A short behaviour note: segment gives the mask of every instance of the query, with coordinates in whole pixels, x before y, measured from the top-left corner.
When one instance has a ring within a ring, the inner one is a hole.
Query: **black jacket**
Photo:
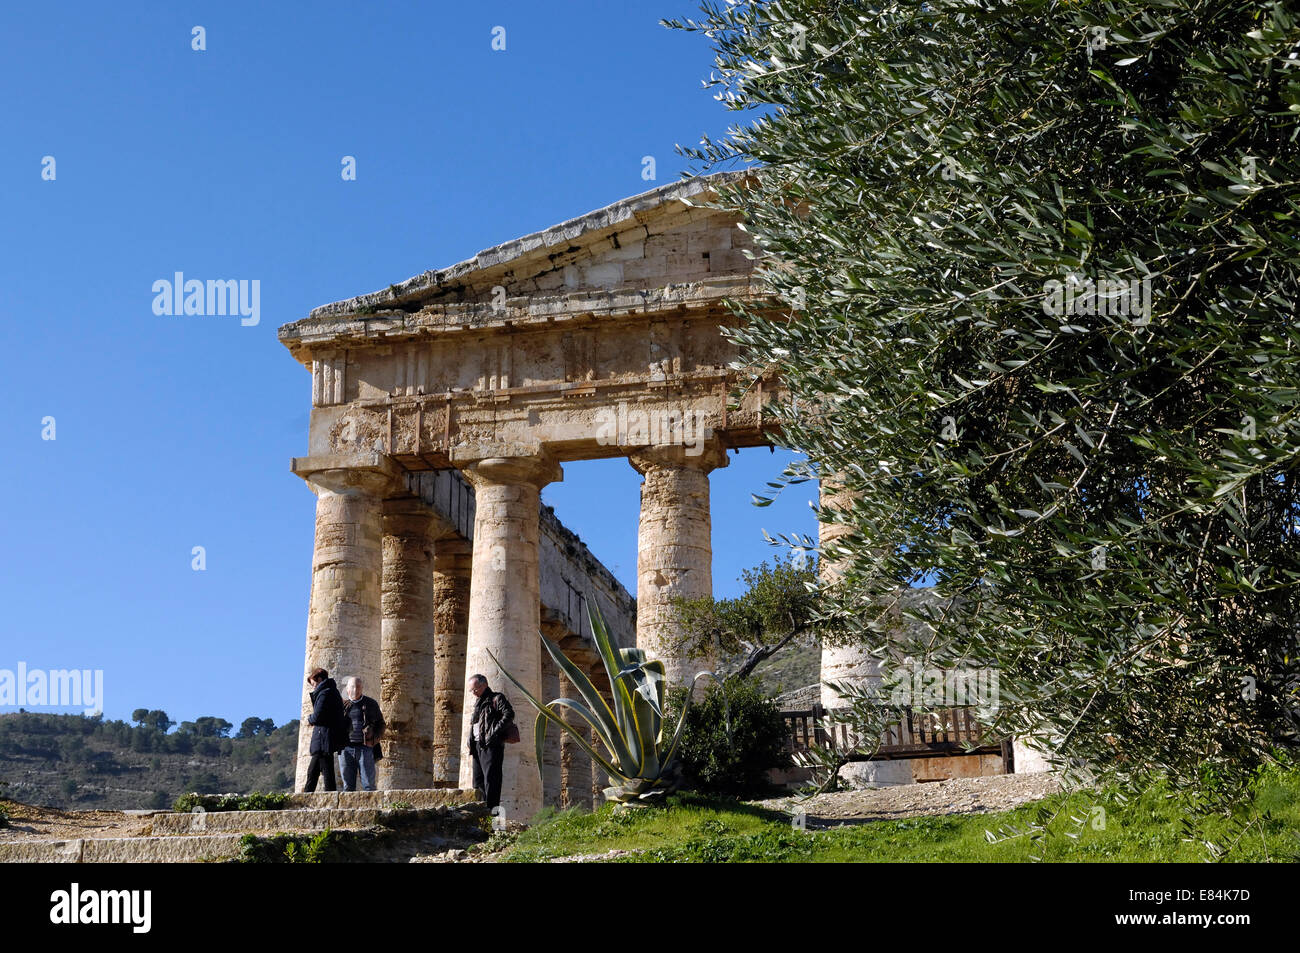
[[[385,726],[380,707],[373,698],[364,695],[356,701],[348,700],[343,701],[343,712],[348,734],[345,744],[361,744],[372,745],[382,738]],[[360,721],[364,726],[364,735],[356,729],[352,718],[353,706],[360,706],[362,714]]]
[[[483,739],[482,747],[487,748],[504,745],[506,728],[514,718],[513,708],[503,694],[488,689],[477,700],[472,715],[471,724],[480,723],[480,732]],[[472,729],[469,742],[471,753],[476,748]]]
[[[310,754],[324,753],[331,754],[341,750],[346,745],[346,737],[342,699],[333,679],[327,677],[309,694],[314,708],[308,720],[313,729],[309,751]]]

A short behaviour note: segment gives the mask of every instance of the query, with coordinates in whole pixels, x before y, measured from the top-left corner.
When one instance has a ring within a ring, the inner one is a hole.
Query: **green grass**
[[[946,816],[865,823],[824,830],[795,830],[788,815],[770,812],[736,801],[685,794],[672,796],[665,806],[618,811],[608,803],[595,812],[546,812],[514,840],[501,859],[517,863],[620,849],[639,852],[621,860],[635,862],[867,862],[871,861],[1024,862],[1038,858],[1050,862],[1197,862],[1212,858],[1205,840],[1224,848],[1223,859],[1239,862],[1300,860],[1300,771],[1267,771],[1253,786],[1253,796],[1230,815],[1194,819],[1185,797],[1169,796],[1161,785],[1128,800],[1114,792],[1059,795],[1000,814]]]

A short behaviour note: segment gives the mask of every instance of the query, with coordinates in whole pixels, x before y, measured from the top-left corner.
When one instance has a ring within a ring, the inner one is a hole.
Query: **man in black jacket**
[[[377,782],[374,749],[384,732],[385,724],[378,702],[363,693],[363,684],[359,678],[350,677],[344,681],[347,698],[343,705],[344,719],[348,733],[341,755],[344,791],[356,790],[357,775],[360,774],[361,788],[368,791],[376,790]]]
[[[323,768],[325,791],[336,791],[335,753],[341,749],[345,740],[342,733],[343,717],[342,699],[334,681],[323,668],[316,668],[308,678],[309,685],[313,686],[309,694],[314,709],[308,719],[313,728],[309,750],[311,758],[303,792],[314,792]]]
[[[492,691],[483,675],[477,674],[470,679],[469,688],[477,700],[472,714],[469,750],[473,765],[473,786],[485,795],[488,809],[499,807],[502,784],[502,771],[506,733],[514,718],[513,708],[503,694]]]

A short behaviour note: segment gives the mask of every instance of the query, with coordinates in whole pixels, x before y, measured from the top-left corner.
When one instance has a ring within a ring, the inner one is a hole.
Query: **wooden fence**
[[[1014,763],[1010,739],[993,738],[975,719],[973,709],[966,707],[945,708],[926,713],[915,713],[908,707],[899,709],[884,731],[879,749],[873,754],[851,750],[862,746],[854,744],[850,727],[826,720],[833,712],[818,704],[809,709],[781,712],[787,727],[787,743],[789,751],[796,752],[808,749],[811,745],[849,751],[848,760],[858,761],[998,754],[1003,758],[1006,773],[1013,773]]]

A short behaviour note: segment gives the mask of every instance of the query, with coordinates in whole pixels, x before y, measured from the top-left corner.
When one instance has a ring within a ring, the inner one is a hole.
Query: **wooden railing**
[[[884,730],[879,748],[871,755],[871,743],[855,744],[850,725],[832,723],[826,719],[831,712],[820,705],[807,709],[781,712],[787,727],[787,748],[792,752],[805,750],[814,745],[852,752],[847,756],[850,761],[998,754],[1003,757],[1007,773],[1012,773],[1013,767],[1010,740],[992,737],[975,719],[973,709],[966,707],[945,708],[926,713],[915,713],[909,708],[899,708]]]

